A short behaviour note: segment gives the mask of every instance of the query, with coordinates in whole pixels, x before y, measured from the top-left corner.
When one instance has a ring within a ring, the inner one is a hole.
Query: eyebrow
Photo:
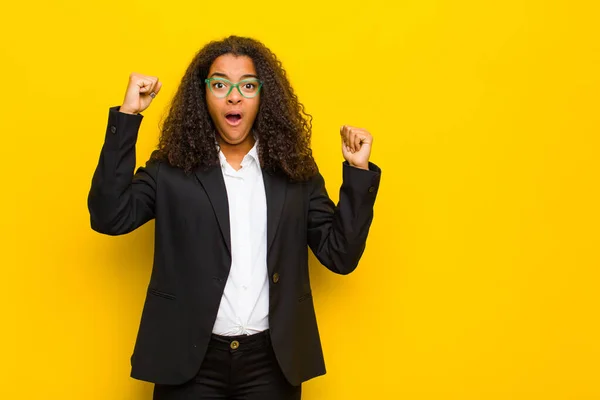
[[[230,78],[225,74],[220,72],[213,72],[209,77],[215,77],[213,76],[222,77],[228,79]],[[241,76],[240,79],[241,80],[249,78],[254,78],[258,79],[258,76],[254,74],[245,74]]]

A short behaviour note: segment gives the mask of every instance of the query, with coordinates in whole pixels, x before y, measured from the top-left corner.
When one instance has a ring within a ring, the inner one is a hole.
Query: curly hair
[[[281,62],[265,45],[254,39],[235,36],[230,36],[222,40],[210,42],[197,53],[186,70],[179,87],[171,103],[170,109],[162,127],[158,146],[151,158],[166,161],[171,165],[182,169],[188,174],[197,168],[206,168],[219,165],[218,151],[216,145],[217,132],[207,108],[205,80],[212,64],[217,57],[226,54],[250,57],[253,61],[258,77],[263,83],[258,114],[254,122],[253,131],[259,141],[258,150],[261,167],[266,170],[283,172],[292,181],[305,181],[317,174],[317,168],[310,146],[312,116],[304,111],[304,107],[299,101],[288,80]]]

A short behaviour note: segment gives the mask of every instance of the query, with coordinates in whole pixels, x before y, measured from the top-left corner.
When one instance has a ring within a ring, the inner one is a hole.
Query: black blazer
[[[105,140],[92,181],[88,202],[92,228],[98,232],[110,235],[126,234],[155,217],[155,247],[153,268],[133,354],[131,358],[133,378],[161,384],[181,384],[193,378],[202,364],[231,265],[230,226],[226,189],[220,166],[186,175],[182,170],[165,163],[150,161],[134,173],[136,163],[135,146],[142,116],[120,113],[117,106],[110,109]],[[308,245],[322,264],[335,273],[347,274],[355,269],[363,252],[373,213],[373,207],[380,179],[380,169],[372,163],[369,171],[355,168],[344,163],[339,205],[335,206],[329,198],[320,174],[305,182],[290,182],[283,174],[263,172],[267,204],[267,260],[270,288],[269,322],[272,345],[281,368],[289,382],[294,385],[326,373],[311,292],[308,265]]]

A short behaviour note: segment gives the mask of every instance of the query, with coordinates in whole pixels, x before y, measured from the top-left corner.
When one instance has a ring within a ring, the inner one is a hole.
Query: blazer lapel
[[[222,173],[221,168],[217,167],[213,167],[206,170],[196,169],[195,174],[205,190],[209,198],[218,221],[223,238],[231,255],[230,225],[227,193],[224,180]]]
[[[265,189],[267,208],[267,254],[268,254],[272,245],[279,223],[285,200],[287,184],[287,177],[281,174],[270,171],[263,171],[263,178]]]

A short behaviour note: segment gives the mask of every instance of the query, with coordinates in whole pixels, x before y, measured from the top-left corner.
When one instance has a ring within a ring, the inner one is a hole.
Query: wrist
[[[356,164],[349,162],[349,165],[355,168],[366,170],[369,170],[368,162],[363,164]]]
[[[118,111],[122,113],[130,114],[134,115],[138,114],[138,113],[126,107],[121,106]]]

